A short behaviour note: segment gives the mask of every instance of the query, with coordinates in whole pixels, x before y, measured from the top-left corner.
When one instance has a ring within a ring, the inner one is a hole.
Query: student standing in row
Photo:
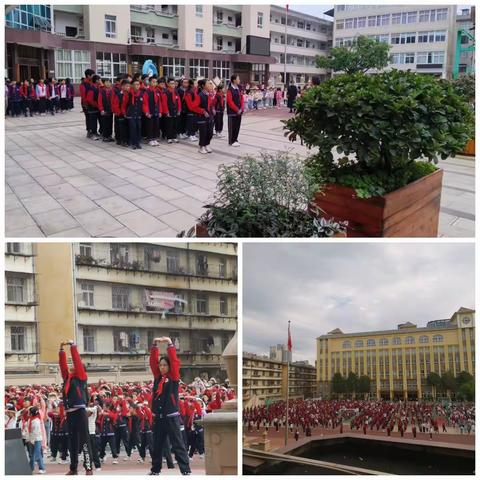
[[[239,76],[235,74],[231,76],[231,83],[227,92],[227,104],[228,126],[228,142],[230,146],[239,147],[238,137],[240,132],[241,120],[244,109],[244,100],[238,85],[239,85],[240,80]]]
[[[140,80],[134,80],[132,86],[128,92],[123,98],[123,113],[128,123],[130,143],[131,148],[135,150],[143,148],[140,144],[141,138],[141,127],[142,113],[149,118],[148,104],[145,100],[143,92],[140,89]]]
[[[181,101],[175,89],[175,83],[173,78],[168,78],[168,85],[164,93],[162,113],[165,115],[165,126],[167,143],[178,143],[177,134],[177,125],[178,117],[181,112]]]
[[[46,115],[45,110],[46,112],[47,100],[47,89],[43,79],[40,79],[36,87],[36,97],[38,100],[39,114],[42,116]]]
[[[159,119],[162,113],[161,106],[161,94],[158,88],[157,76],[152,76],[149,81],[149,85],[144,94],[148,106],[150,117],[145,116],[146,128],[146,137],[150,146],[160,146],[158,140],[160,136],[160,126]]]
[[[110,79],[104,78],[99,90],[98,103],[98,108],[100,116],[100,120],[102,136],[104,142],[112,142],[114,141],[112,137],[113,129],[112,96],[113,92]]]
[[[223,138],[223,133],[222,135],[224,120],[223,121],[225,106],[225,97],[223,89],[223,84],[217,87],[216,91],[214,104],[215,114],[215,130],[216,138]]]
[[[213,136],[214,110],[213,106],[214,100],[211,94],[212,90],[212,83],[204,79],[198,81],[199,94],[198,92],[199,102],[194,108],[197,115],[197,123],[199,131],[199,153],[204,154],[211,153],[210,143]]]

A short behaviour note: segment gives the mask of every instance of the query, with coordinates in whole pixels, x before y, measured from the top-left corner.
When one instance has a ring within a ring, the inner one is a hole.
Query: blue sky
[[[315,361],[315,338],[338,327],[346,332],[393,329],[400,323],[409,321],[423,327],[428,321],[450,317],[460,307],[474,308],[474,249],[472,244],[432,243],[246,243],[244,247],[243,288],[243,350],[259,354],[267,353],[270,345],[287,342],[287,321],[292,321],[293,351],[294,360],[308,359],[313,365]]]

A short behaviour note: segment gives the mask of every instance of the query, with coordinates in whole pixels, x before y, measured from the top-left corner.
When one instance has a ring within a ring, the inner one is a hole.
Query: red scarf
[[[30,434],[32,431],[32,422],[33,420],[38,418],[39,420],[39,414],[35,415],[34,417],[30,417],[29,419],[28,426],[28,430]]]
[[[162,393],[164,384],[167,380],[167,377],[168,376],[164,375],[159,383],[159,384],[156,391],[157,396],[161,395]]]

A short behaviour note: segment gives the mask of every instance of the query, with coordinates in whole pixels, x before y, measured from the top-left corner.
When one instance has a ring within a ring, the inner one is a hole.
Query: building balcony
[[[156,11],[141,11],[131,10],[130,15],[130,19],[132,24],[136,24],[145,25],[151,27],[161,27],[165,28],[178,29],[178,15],[174,14],[163,13]]]
[[[164,47],[171,48],[178,48],[178,43],[172,40],[160,39],[149,38],[140,36],[130,36],[130,44],[139,44],[144,45]]]
[[[294,44],[295,45],[287,44],[287,54],[293,54],[305,56],[314,57],[318,55],[327,55],[329,51],[325,50],[320,50],[315,48],[300,47]],[[285,44],[271,42],[271,51],[274,53],[285,53]]]
[[[82,5],[55,5],[57,4],[53,5],[53,11],[56,12],[62,12],[83,15],[84,11],[84,6]]]
[[[157,311],[156,312],[135,310],[126,311],[109,309],[98,309],[91,307],[78,307],[78,323],[83,325],[105,327],[126,327],[149,328],[164,328],[208,330],[235,331],[237,327],[237,322],[236,317],[223,317],[216,315],[206,315],[182,313],[167,313],[164,320],[161,313]]]
[[[36,323],[35,312],[35,307],[38,303],[34,302],[21,303],[5,302],[5,321],[15,323]]]
[[[34,255],[29,254],[5,253],[5,268],[4,266],[6,272],[12,272],[26,274],[34,275]]]
[[[291,35],[297,37],[327,42],[332,40],[333,31],[328,33],[321,32],[295,28],[297,27],[289,26],[287,28],[287,37]],[[282,34],[285,34],[285,25],[278,23],[270,22],[270,31]]]
[[[215,35],[222,36],[231,37],[239,39],[242,38],[242,27],[237,27],[233,25],[229,24],[213,24],[213,34]]]
[[[287,63],[286,71],[291,74],[294,73],[302,74],[319,75],[324,74],[325,70],[317,68],[316,66],[310,66],[295,64],[291,64]],[[275,72],[283,73],[284,69],[284,63],[278,63],[270,66],[270,72]]]

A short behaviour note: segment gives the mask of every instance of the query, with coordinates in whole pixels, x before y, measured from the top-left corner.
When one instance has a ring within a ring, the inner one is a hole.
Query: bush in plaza
[[[451,82],[441,81],[431,76],[394,70],[373,75],[359,73],[337,76],[309,90],[296,102],[297,114],[285,122],[286,135],[293,141],[299,138],[310,148],[315,147],[319,150],[307,160],[307,170],[319,185],[327,183],[341,185],[354,188],[358,197],[363,198],[382,195],[395,190],[433,172],[439,156],[444,159],[455,154],[462,149],[474,132],[474,116],[472,110]],[[334,148],[341,157],[336,160],[332,152]],[[421,157],[426,160],[418,162]]]
[[[257,158],[248,156],[231,165],[223,165],[219,168],[217,188],[213,202],[205,206],[207,210],[199,219],[201,225],[207,229],[209,236],[216,237],[328,237],[344,231],[345,225],[315,217],[307,207],[318,185],[306,173],[304,163],[298,157],[292,158],[286,152],[277,154],[263,153]]]
[[[473,106],[475,99],[475,75],[471,74],[467,75],[462,75],[456,79],[451,82],[456,92],[465,99],[465,101]]]

